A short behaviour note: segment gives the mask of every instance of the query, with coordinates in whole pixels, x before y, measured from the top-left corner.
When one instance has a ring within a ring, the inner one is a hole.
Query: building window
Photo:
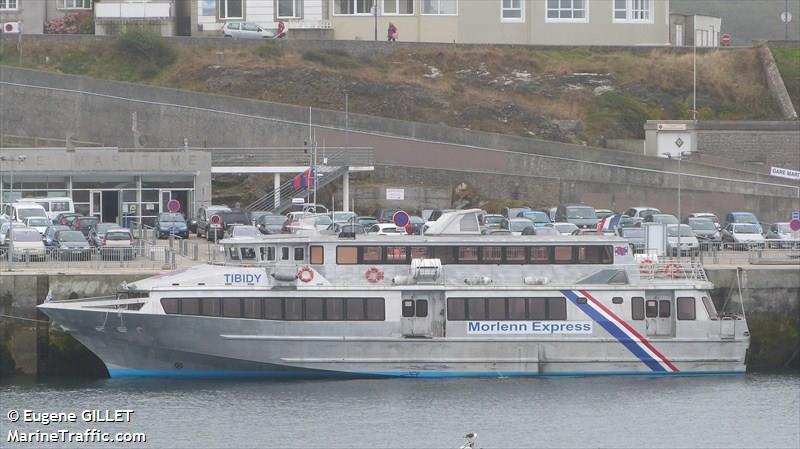
[[[0,10],[16,10],[18,7],[17,0],[0,0]]]
[[[639,22],[652,23],[652,16],[653,0],[614,0],[614,22]]]
[[[586,5],[587,0],[547,0],[547,6],[546,21],[551,22],[567,21],[570,22],[588,22],[588,17]]]
[[[423,15],[457,15],[458,13],[457,0],[421,0],[421,9]]]
[[[383,14],[388,15],[414,15],[414,0],[383,0]]]
[[[59,0],[59,9],[92,9],[92,0]],[[0,0],[0,5],[2,5],[2,0]],[[0,9],[2,9],[2,6],[0,6]]]
[[[277,18],[296,18],[300,17],[299,12],[301,9],[300,4],[300,0],[277,0]]]
[[[502,21],[507,22],[520,22],[524,21],[523,14],[523,0],[501,0],[501,17]]]
[[[220,0],[220,19],[244,19],[243,10],[243,0]]]
[[[369,15],[373,14],[373,10],[374,0],[334,0],[334,14],[339,15]]]

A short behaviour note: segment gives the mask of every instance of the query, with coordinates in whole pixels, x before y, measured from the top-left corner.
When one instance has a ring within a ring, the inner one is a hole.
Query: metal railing
[[[709,281],[702,263],[698,260],[691,260],[668,258],[661,257],[656,261],[645,260],[639,263],[639,267],[640,279],[654,281],[679,280]]]
[[[280,197],[282,201],[279,205],[275,206],[275,194],[274,190],[268,192],[263,196],[257,200],[246,206],[246,210],[274,210],[278,212],[283,212],[292,206],[291,199],[297,197],[305,197],[309,190],[307,187],[295,188],[293,180],[289,180],[280,187]],[[317,174],[323,176],[317,176],[316,181],[316,188],[318,189],[327,185],[335,180],[347,170],[347,166],[329,166],[317,166]]]
[[[0,249],[0,271],[38,270],[45,271],[92,271],[117,268],[150,271],[172,270],[177,267],[176,258],[176,252],[165,246],[146,245],[142,246],[135,245],[130,247],[120,247],[62,248],[54,248],[43,250],[24,250],[8,248]]]

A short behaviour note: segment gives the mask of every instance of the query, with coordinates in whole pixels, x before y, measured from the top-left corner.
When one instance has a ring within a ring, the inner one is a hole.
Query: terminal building
[[[95,216],[103,222],[115,222],[125,227],[139,221],[151,225],[159,213],[167,211],[167,203],[172,199],[179,200],[181,213],[188,217],[193,215],[200,206],[211,204],[211,153],[202,151],[174,151],[120,150],[116,148],[5,148],[0,150],[0,202],[7,203],[21,198],[40,197],[71,197],[77,212],[87,216]]]

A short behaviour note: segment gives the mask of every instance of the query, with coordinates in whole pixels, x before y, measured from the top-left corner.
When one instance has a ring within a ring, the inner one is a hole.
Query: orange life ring
[[[640,274],[645,275],[650,275],[652,274],[654,269],[654,265],[653,261],[649,259],[644,259],[640,264]]]
[[[314,274],[313,270],[309,267],[307,266],[303,266],[298,272],[297,276],[299,280],[305,283],[307,283],[313,280],[314,278]]]
[[[368,269],[365,273],[366,280],[371,283],[376,283],[384,279],[384,273],[378,268],[373,266]]]
[[[681,272],[680,266],[678,264],[674,263],[670,263],[665,265],[664,270],[664,275],[671,279],[679,276]]]

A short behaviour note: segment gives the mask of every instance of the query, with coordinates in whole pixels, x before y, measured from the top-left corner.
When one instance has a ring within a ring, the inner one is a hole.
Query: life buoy
[[[313,280],[314,278],[314,274],[313,270],[309,267],[307,266],[303,266],[298,272],[297,276],[299,280],[305,283],[307,283]]]
[[[366,279],[371,283],[376,283],[384,279],[384,274],[379,268],[375,267],[370,267],[365,274]]]
[[[680,266],[678,264],[674,263],[668,263],[670,264],[666,264],[664,268],[664,272],[665,276],[671,279],[679,276],[681,272]]]
[[[644,259],[640,264],[640,274],[643,275],[651,275],[653,272],[654,268],[654,264],[652,260],[650,259]]]

